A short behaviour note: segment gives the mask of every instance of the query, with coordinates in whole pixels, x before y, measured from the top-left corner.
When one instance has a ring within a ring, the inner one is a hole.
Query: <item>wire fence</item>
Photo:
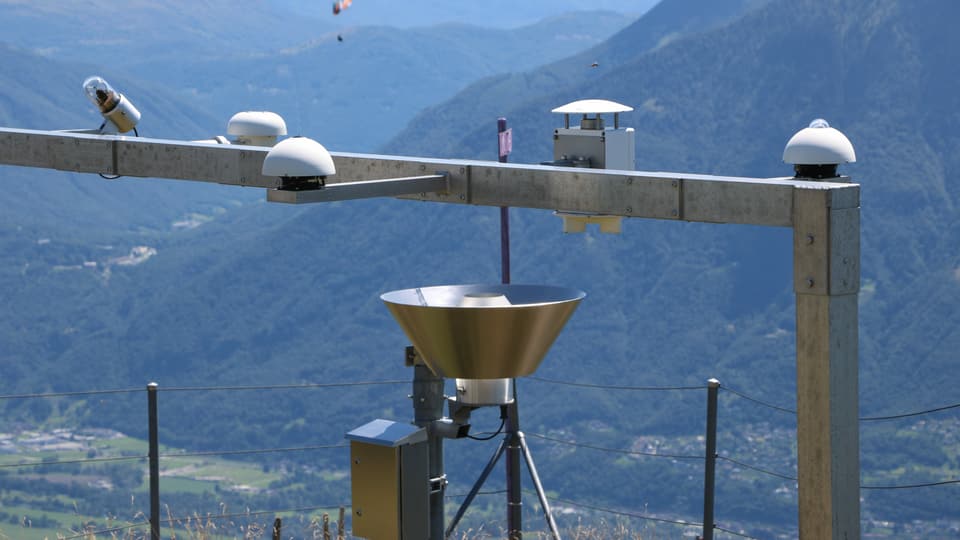
[[[266,385],[172,387],[157,390],[174,393],[193,392],[282,391],[410,384],[404,380],[384,380]],[[560,438],[528,431],[527,436],[547,443],[592,451],[653,458],[667,458],[672,460],[707,461],[710,455],[636,450],[631,448],[617,448],[584,443],[572,438]],[[159,459],[210,457],[230,457],[263,454],[321,451],[348,448],[347,443],[305,446],[195,452],[183,451],[156,454]],[[149,454],[60,459],[56,456],[44,456],[42,460],[0,464],[0,470],[38,468],[56,465],[76,465],[144,461],[150,458]],[[701,391],[710,387],[705,385],[645,386],[612,385],[559,380],[536,377],[526,377],[536,383],[582,388],[634,392]],[[558,497],[549,497],[555,502],[574,507],[626,517],[687,527],[703,527],[703,523],[690,520],[674,519],[605,507],[597,504]],[[142,393],[145,389],[116,389],[0,395],[0,401],[96,396],[101,395]],[[797,474],[774,471],[718,452],[713,457],[719,462],[781,480],[797,482]],[[897,414],[860,417],[860,422],[890,421],[929,415],[960,408],[960,403]],[[904,490],[930,488],[960,484],[960,478],[935,481],[884,485],[860,485],[861,490]],[[322,505],[270,511],[246,512],[238,514],[205,515],[205,519],[223,519],[231,517],[247,517],[311,511],[346,505]],[[781,413],[795,415],[795,410],[760,399],[742,391],[719,385],[719,389],[747,402]],[[93,534],[113,534],[138,527],[149,526],[149,523],[135,523],[101,530]],[[713,529],[738,537],[753,538],[744,532],[726,528],[714,523]],[[479,491],[478,495],[504,494],[507,490]],[[87,537],[91,532],[83,532],[73,536],[64,536],[64,540]],[[446,498],[458,498],[466,495],[446,494]],[[162,522],[170,525],[177,520],[169,519]]]

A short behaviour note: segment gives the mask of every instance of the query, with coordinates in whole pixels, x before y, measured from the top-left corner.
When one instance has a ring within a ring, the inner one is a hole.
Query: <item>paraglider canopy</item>
[[[352,0],[336,0],[333,4],[333,14],[336,15],[340,13],[344,9],[348,8],[352,4]]]

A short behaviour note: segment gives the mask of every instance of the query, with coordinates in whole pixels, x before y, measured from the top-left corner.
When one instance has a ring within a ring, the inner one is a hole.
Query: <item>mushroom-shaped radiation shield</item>
[[[407,289],[384,293],[381,298],[431,370],[437,375],[446,378],[479,379],[495,379],[519,377],[533,374],[585,294],[581,291],[562,287],[530,285],[456,285]]]

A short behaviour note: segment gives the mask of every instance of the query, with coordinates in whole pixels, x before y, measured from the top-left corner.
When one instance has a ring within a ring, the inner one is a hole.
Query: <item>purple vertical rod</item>
[[[511,280],[510,275],[510,242],[509,219],[509,207],[500,207],[500,227],[501,249],[501,272],[503,284],[509,284]],[[499,134],[507,130],[507,119],[502,117],[497,120],[498,130],[498,148],[499,146]],[[504,163],[508,162],[508,155],[504,154],[503,149],[499,149],[499,162]]]

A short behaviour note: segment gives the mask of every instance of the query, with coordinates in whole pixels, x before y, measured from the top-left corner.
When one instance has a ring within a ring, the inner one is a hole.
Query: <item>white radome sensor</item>
[[[83,89],[90,100],[98,109],[105,120],[104,124],[100,127],[102,133],[125,133],[134,129],[141,117],[140,113],[133,104],[122,95],[111,87],[109,83],[99,76],[92,76],[83,81]]]
[[[281,181],[281,189],[296,190],[318,189],[323,187],[326,177],[334,175],[336,171],[332,156],[321,144],[309,138],[296,136],[286,139],[273,146],[264,160],[262,167],[262,175],[280,177]]]
[[[853,146],[847,137],[841,132],[831,127],[826,120],[817,118],[810,125],[794,134],[786,144],[783,154],[783,161],[794,165],[797,177],[814,178],[820,179],[836,177],[837,166],[841,163],[850,163],[857,162]]]
[[[267,111],[243,111],[235,114],[228,122],[227,133],[236,137],[236,143],[241,145],[272,146],[276,144],[278,137],[288,134],[285,122],[281,116],[275,113]]]

